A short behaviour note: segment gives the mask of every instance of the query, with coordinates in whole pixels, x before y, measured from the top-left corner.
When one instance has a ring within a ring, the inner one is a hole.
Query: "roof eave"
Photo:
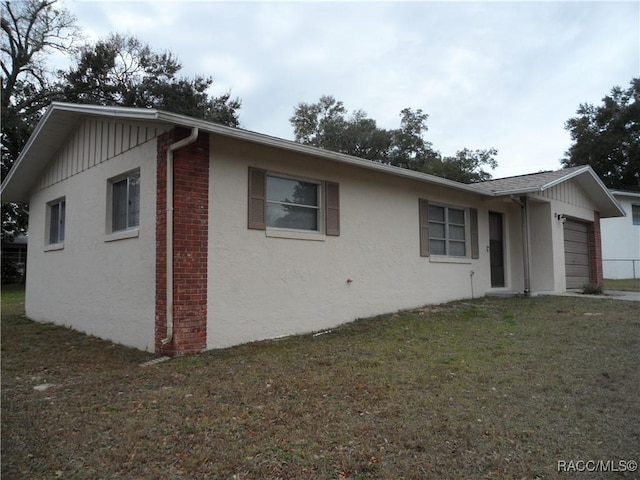
[[[601,218],[621,217],[626,215],[624,210],[621,205],[604,184],[592,168],[588,164],[585,168],[577,171],[579,176],[578,181],[582,178],[586,178],[590,182],[595,183],[599,192],[601,193],[598,204]],[[574,177],[575,175],[570,176]]]
[[[505,196],[520,195],[532,193],[541,193],[560,184],[572,179],[576,179],[581,185],[585,182],[580,180],[586,178],[586,182],[591,183],[584,189],[589,191],[595,196],[594,200],[600,212],[601,218],[617,217],[626,215],[620,204],[596,174],[590,166],[587,165],[582,168],[577,169],[562,176],[539,187],[533,187],[505,190],[497,190],[493,191],[494,196],[499,197]],[[597,190],[594,195],[593,186]]]
[[[592,174],[593,172],[590,166],[584,166],[583,168],[577,169],[564,175],[561,177],[547,183],[541,186],[539,190],[541,192],[548,189],[565,182],[573,178],[583,174],[587,171],[591,171]]]
[[[158,119],[168,123],[172,123],[187,127],[195,127],[208,132],[263,145],[316,157],[328,160],[377,171],[401,177],[439,185],[446,187],[464,191],[482,196],[487,196],[485,192],[473,186],[436,176],[364,159],[357,157],[312,146],[259,133],[212,123],[206,121],[167,112],[158,112]]]
[[[21,174],[26,167],[35,170],[44,168],[44,166],[35,162],[25,166],[24,161],[32,152],[33,147],[39,139],[45,127],[54,115],[71,114],[79,119],[83,116],[101,116],[138,121],[148,121],[190,128],[197,127],[203,131],[315,157],[376,171],[387,174],[475,194],[479,196],[492,196],[486,192],[472,185],[468,185],[432,175],[388,165],[287,140],[263,134],[217,124],[183,115],[152,109],[138,109],[126,107],[113,107],[53,102],[43,116],[8,175],[0,188],[0,193],[10,201],[28,202],[29,193],[33,186],[14,181],[14,176]],[[34,178],[38,175],[34,174],[29,177]]]
[[[640,198],[640,192],[629,191],[625,190],[620,190],[614,189],[609,191],[614,197],[625,197]]]

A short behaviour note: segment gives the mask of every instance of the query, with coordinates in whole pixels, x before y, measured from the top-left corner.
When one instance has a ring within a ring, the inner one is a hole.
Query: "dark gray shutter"
[[[248,228],[253,229],[266,230],[266,171],[249,167],[248,196]]]
[[[325,182],[325,234],[329,236],[340,236],[340,212],[339,189],[339,184],[332,182]]]
[[[420,232],[419,236],[420,246],[420,256],[425,257],[431,256],[430,255],[429,222],[429,201],[425,199],[419,199],[419,224]]]
[[[470,208],[470,227],[471,255],[472,259],[479,259],[479,249],[478,226],[478,211],[474,208]]]

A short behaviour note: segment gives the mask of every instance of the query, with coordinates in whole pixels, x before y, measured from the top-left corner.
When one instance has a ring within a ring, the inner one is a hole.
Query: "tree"
[[[421,110],[403,109],[400,113],[401,120],[399,129],[384,129],[377,126],[376,121],[368,117],[365,111],[357,110],[349,115],[343,103],[330,96],[322,96],[318,102],[313,104],[301,103],[296,107],[290,121],[294,129],[295,141],[302,143],[391,165],[432,174],[467,183],[490,179],[491,175],[483,169],[484,165],[494,169],[498,164],[493,157],[498,153],[495,149],[471,151],[465,148],[452,157],[444,156],[433,148],[432,144],[425,139],[428,115]]]
[[[498,165],[494,157],[497,155],[497,150],[493,148],[485,150],[470,150],[465,148],[455,153],[457,155],[441,158],[436,158],[422,169],[423,173],[427,173],[445,178],[463,183],[472,183],[490,180],[493,176],[488,172],[484,171],[482,167],[487,166],[494,170]]]
[[[15,161],[38,121],[44,109],[55,96],[54,90],[51,86],[51,74],[45,62],[47,55],[54,51],[71,52],[75,42],[79,37],[79,31],[74,17],[65,10],[54,7],[57,0],[25,0],[18,2],[2,1],[2,14],[0,22],[3,33],[0,49],[0,65],[2,69],[2,86],[0,114],[0,121],[2,125],[1,144],[1,176],[3,180]],[[26,205],[2,204],[2,238],[26,232],[27,219]]]
[[[297,142],[368,159],[385,158],[391,145],[391,136],[389,132],[378,128],[375,121],[366,117],[365,111],[355,111],[349,118],[343,103],[330,96],[322,96],[318,102],[314,104],[300,103],[296,108],[290,121],[294,128],[295,139]]]
[[[182,67],[177,58],[170,52],[154,52],[150,46],[133,37],[113,34],[106,39],[80,49],[77,58],[77,64],[65,72],[60,72],[63,79],[61,90],[63,96],[68,102],[161,109],[235,127],[239,126],[238,111],[241,104],[239,99],[232,99],[228,93],[212,99],[207,92],[213,82],[211,77],[196,76],[192,78],[177,77]]]
[[[581,104],[577,110],[577,116],[566,121],[565,129],[569,131],[573,142],[562,161],[563,166],[568,167],[583,165],[590,165],[608,187],[618,189],[640,191],[640,78],[631,79],[629,88],[625,90],[617,86],[612,89],[610,95],[604,96],[602,105],[596,106],[587,103]]]

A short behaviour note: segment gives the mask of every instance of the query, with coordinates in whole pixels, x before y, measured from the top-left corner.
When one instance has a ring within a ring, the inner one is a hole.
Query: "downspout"
[[[167,336],[162,341],[163,346],[169,344],[173,338],[174,317],[173,312],[173,228],[173,215],[174,211],[173,202],[174,177],[173,164],[173,152],[190,144],[196,141],[199,131],[198,127],[193,127],[189,136],[170,145],[167,150],[166,159],[166,266],[166,312]]]
[[[522,234],[523,238],[522,242],[523,246],[523,256],[524,278],[524,294],[529,295],[531,290],[530,285],[530,266],[529,243],[528,201],[526,196],[521,196],[519,199],[511,194],[511,200],[521,207],[521,212]]]

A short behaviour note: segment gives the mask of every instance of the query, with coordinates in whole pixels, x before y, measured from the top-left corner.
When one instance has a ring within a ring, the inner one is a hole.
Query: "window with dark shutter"
[[[266,171],[249,167],[248,209],[248,229],[266,230]]]
[[[427,199],[419,199],[420,231],[420,256],[469,257],[475,259],[479,258],[478,231],[478,211],[474,208],[466,209],[432,204]]]
[[[419,199],[419,224],[420,232],[419,236],[420,246],[420,256],[425,257],[430,256],[430,247],[429,224],[429,201],[425,199]]]
[[[331,236],[340,236],[340,212],[339,189],[339,184],[332,182],[325,182],[325,217],[326,221],[325,230],[326,235]]]
[[[248,188],[248,229],[269,230],[273,235],[275,231],[297,231],[336,236],[340,236],[340,209],[339,184],[335,182],[324,182],[285,176],[269,173],[265,170],[249,167]],[[321,223],[324,222],[324,230]]]

